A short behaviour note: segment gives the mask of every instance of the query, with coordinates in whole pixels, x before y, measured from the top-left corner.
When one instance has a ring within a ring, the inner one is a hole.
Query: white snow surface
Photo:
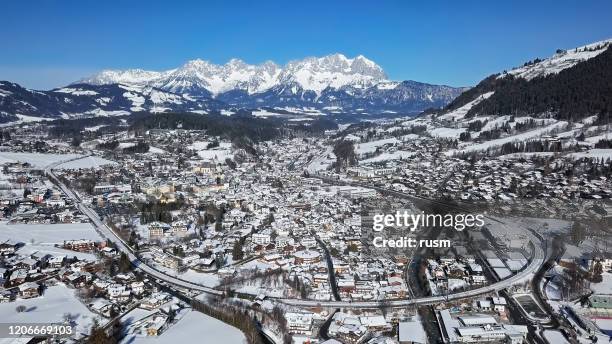
[[[129,336],[123,339],[122,343],[139,344],[155,343],[157,344],[166,343],[170,344],[194,342],[194,339],[200,338],[200,342],[211,343],[228,343],[235,344],[246,343],[246,339],[244,335],[240,330],[211,317],[199,312],[191,310],[180,319],[177,323],[173,325],[159,336],[155,337]]]
[[[61,323],[64,319],[64,314],[69,313],[76,324],[76,332],[80,334],[76,337],[82,337],[82,334],[89,334],[92,325],[94,320],[97,316],[91,312],[88,308],[77,299],[73,290],[62,284],[58,284],[45,290],[43,296],[29,299],[18,299],[14,302],[6,303],[0,303],[0,317],[4,323]],[[21,305],[26,306],[26,311],[19,313],[15,311],[15,308]]]
[[[189,61],[180,67],[162,72],[146,71],[140,69],[122,70],[106,70],[76,82],[100,85],[118,83],[128,85],[154,87],[172,92],[181,93],[185,90],[199,88],[207,90],[214,95],[234,89],[246,90],[249,94],[264,92],[278,85],[296,85],[305,90],[310,90],[319,93],[327,87],[338,88],[348,85],[359,88],[372,86],[388,79],[380,66],[361,55],[354,58],[348,58],[340,53],[321,57],[310,57],[300,60],[294,60],[281,67],[270,61],[257,65],[250,65],[238,59],[233,59],[222,65],[217,65],[205,60],[198,59]],[[396,87],[393,83],[386,82],[380,86],[386,89]]]
[[[55,168],[62,169],[80,169],[97,168],[102,166],[111,165],[116,165],[116,162],[99,157],[95,156],[88,156],[81,159],[71,161],[59,165]]]
[[[0,225],[0,243],[9,240],[16,242],[20,242],[28,244],[63,244],[64,240],[72,240],[85,239],[95,241],[103,240],[90,223],[51,224],[8,224],[3,221]]]
[[[28,163],[37,168],[43,168],[53,163],[59,162],[79,157],[82,155],[72,154],[53,154],[39,153],[17,152],[0,152],[0,164],[11,162],[15,162]]]
[[[479,103],[483,100],[488,98],[495,92],[488,92],[479,96],[475,99],[468,103],[462,106],[443,115],[439,116],[440,119],[442,119],[454,121],[458,120],[463,119],[469,110],[474,106]]]
[[[504,77],[510,74],[519,77],[529,80],[539,76],[544,76],[558,73],[563,70],[594,57],[605,51],[612,42],[612,40],[606,40],[597,42],[584,46],[559,52],[549,58],[547,58],[540,62],[533,64],[513,69],[506,74],[502,74],[498,77]]]
[[[398,139],[394,138],[387,138],[389,139],[384,139],[373,141],[358,144],[355,150],[358,154],[370,153],[375,152],[377,148],[387,144],[395,145],[401,142]]]

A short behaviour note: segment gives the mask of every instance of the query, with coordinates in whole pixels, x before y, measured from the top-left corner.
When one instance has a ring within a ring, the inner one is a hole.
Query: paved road
[[[126,254],[136,269],[144,272],[153,277],[171,284],[177,286],[202,292],[218,295],[223,295],[223,292],[215,289],[181,279],[164,273],[146,264],[137,257],[129,245],[121,238],[101,220],[97,213],[88,206],[84,204],[75,192],[69,188],[55,175],[54,168],[61,164],[69,161],[82,159],[83,157],[82,157],[49,165],[45,170],[45,174],[56,183],[56,184],[69,198],[73,200],[80,211],[89,218],[96,229],[104,238],[109,240],[115,244],[118,250]]]

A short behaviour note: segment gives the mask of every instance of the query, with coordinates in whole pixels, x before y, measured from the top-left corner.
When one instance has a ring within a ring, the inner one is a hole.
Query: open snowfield
[[[440,119],[448,120],[452,121],[456,121],[464,118],[467,113],[471,108],[479,103],[483,100],[489,98],[494,92],[488,92],[481,95],[472,101],[460,107],[441,116],[440,115]]]
[[[429,132],[433,137],[448,138],[452,138],[456,139],[460,137],[461,133],[465,132],[468,129],[464,128],[452,128],[438,127],[440,128],[436,128],[429,130]]]
[[[214,149],[210,150],[201,150],[196,153],[204,160],[210,161],[214,160],[219,161],[225,161],[226,158],[233,158],[233,155],[230,150],[226,149]]]
[[[51,164],[76,158],[82,155],[72,154],[50,154],[38,153],[16,152],[0,152],[0,164],[12,162],[17,162],[28,163],[37,168],[43,168]]]
[[[356,153],[358,154],[362,154],[375,152],[377,148],[387,144],[398,144],[399,140],[395,138],[388,138],[390,139],[385,139],[358,144],[355,149]]]
[[[56,169],[81,169],[96,168],[107,165],[117,165],[116,162],[99,157],[95,156],[88,156],[81,159],[71,161],[58,165]]]
[[[81,239],[86,239],[96,241],[101,241],[102,239],[98,233],[94,229],[92,225],[88,223],[62,224],[14,224],[0,223],[0,242],[8,240],[25,243],[44,244],[61,244],[64,240]]]
[[[160,148],[155,147],[151,146],[149,148],[149,152],[147,153],[156,154],[162,154],[166,153],[166,151]]]
[[[557,53],[551,57],[545,59],[540,62],[516,68],[498,76],[498,78],[502,78],[509,74],[530,80],[538,76],[544,76],[558,73],[563,70],[571,67],[579,63],[594,57],[606,50],[604,49],[608,47],[603,43],[610,42],[607,40],[572,49],[569,49],[561,53]]]
[[[507,160],[522,159],[520,158],[529,159],[536,157],[548,157],[553,156],[556,154],[553,152],[526,152],[524,153],[515,153],[503,155],[499,157],[500,159]]]
[[[77,333],[89,334],[91,326],[96,315],[89,311],[90,310],[75,297],[74,290],[69,288],[62,284],[49,287],[41,297],[29,299],[18,299],[14,302],[6,303],[0,303],[0,317],[3,323],[54,323],[63,322],[65,314],[69,313],[71,317],[76,324],[76,329]],[[26,311],[19,313],[14,309],[21,305],[26,306]],[[101,323],[105,323],[102,319]]]
[[[364,164],[378,162],[393,160],[406,159],[414,155],[415,154],[414,152],[402,151],[394,151],[396,152],[388,153],[383,153],[377,156],[367,159],[358,162],[361,164]]]
[[[53,246],[56,244],[63,244],[63,240],[82,239],[97,241],[103,240],[89,223],[63,224],[19,224],[11,225],[4,223],[0,223],[0,243],[7,240],[26,244],[18,250],[18,254],[27,255],[37,253],[48,254],[52,256],[61,256],[76,257],[81,260],[93,261],[97,260],[96,255],[89,253],[84,253],[68,250]]]
[[[260,117],[264,118],[278,116],[284,116],[285,114],[278,113],[269,111],[265,109],[257,109],[259,110],[252,111],[252,115],[256,117]]]
[[[207,149],[208,144],[212,143],[209,141],[197,141],[195,142],[187,147],[187,148],[196,150],[200,150]]]
[[[326,170],[330,166],[336,161],[336,156],[332,151],[332,147],[328,147],[325,152],[316,156],[312,160],[307,166],[307,170],[311,173],[315,173],[318,171]]]
[[[510,160],[518,159],[522,158],[529,159],[536,157],[551,157],[556,155],[560,155],[564,157],[576,160],[584,158],[597,159],[601,159],[606,160],[612,158],[612,149],[590,149],[590,150],[583,152],[570,153],[565,155],[561,153],[549,152],[536,152],[516,153],[508,154],[500,156],[501,159]]]
[[[233,154],[231,152],[231,142],[219,142],[219,146],[211,149],[207,149],[208,145],[212,142],[208,141],[197,141],[186,148],[196,150],[198,155],[205,160],[210,160],[225,161],[226,158],[233,158]]]
[[[49,121],[56,120],[53,118],[37,117],[18,114],[14,114],[18,119],[17,121],[4,123],[0,124],[0,127],[12,126],[24,123],[38,122],[45,121]],[[2,95],[0,91],[0,96]]]
[[[246,339],[241,331],[216,319],[199,312],[192,310],[183,316],[179,321],[164,332],[161,336],[155,337],[129,336],[122,341],[123,344],[141,344],[154,343],[159,344],[166,343],[170,344],[196,342],[207,343],[214,343],[235,344],[246,343]]]

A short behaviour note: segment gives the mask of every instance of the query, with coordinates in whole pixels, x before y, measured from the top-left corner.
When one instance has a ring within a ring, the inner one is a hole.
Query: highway
[[[94,226],[104,238],[108,239],[115,244],[118,250],[126,254],[135,268],[149,275],[154,278],[179,287],[216,295],[223,295],[222,291],[191,282],[169,275],[146,264],[135,254],[129,245],[101,220],[97,213],[88,206],[82,203],[79,197],[56,176],[53,169],[63,163],[84,158],[83,157],[73,159],[52,164],[46,167],[45,173],[68,197],[74,201],[78,209],[91,220]],[[473,297],[505,289],[532,276],[545,261],[545,253],[540,239],[527,230],[525,233],[533,244],[534,248],[534,256],[530,261],[528,266],[518,273],[508,278],[477,289],[441,296],[434,296],[417,298],[389,300],[386,305],[390,307],[402,307],[416,305],[425,305]],[[338,308],[375,308],[381,306],[379,301],[322,301],[271,297],[270,298],[287,305],[305,307],[314,307],[318,306]],[[354,183],[361,186],[392,194],[414,197],[415,196],[359,183]],[[428,200],[422,197],[415,197],[423,200]],[[432,199],[427,201],[440,202]]]
[[[131,247],[100,219],[97,213],[88,206],[82,203],[81,199],[57,177],[53,169],[59,165],[70,161],[82,159],[82,157],[77,158],[52,164],[46,167],[45,173],[61,190],[67,196],[74,201],[80,212],[89,218],[95,228],[104,238],[109,240],[114,243],[119,251],[126,254],[135,268],[143,272],[156,279],[184,288],[216,295],[223,295],[223,292],[215,289],[181,279],[164,273],[144,263],[134,252]]]

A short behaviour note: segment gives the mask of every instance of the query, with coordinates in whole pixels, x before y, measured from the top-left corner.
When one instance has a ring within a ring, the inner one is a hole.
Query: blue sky
[[[101,69],[141,68],[155,70],[174,68],[192,58],[201,58],[222,64],[234,56],[251,64],[270,60],[283,64],[290,60],[339,52],[351,57],[362,54],[380,64],[392,80],[410,80],[453,85],[473,85],[489,74],[513,67],[533,58],[550,56],[557,48],[569,48],[612,37],[612,1],[455,1],[360,1],[356,0],[260,1],[110,1],[21,1],[4,2],[0,14],[0,80],[11,80],[31,88],[46,89],[59,86]]]

